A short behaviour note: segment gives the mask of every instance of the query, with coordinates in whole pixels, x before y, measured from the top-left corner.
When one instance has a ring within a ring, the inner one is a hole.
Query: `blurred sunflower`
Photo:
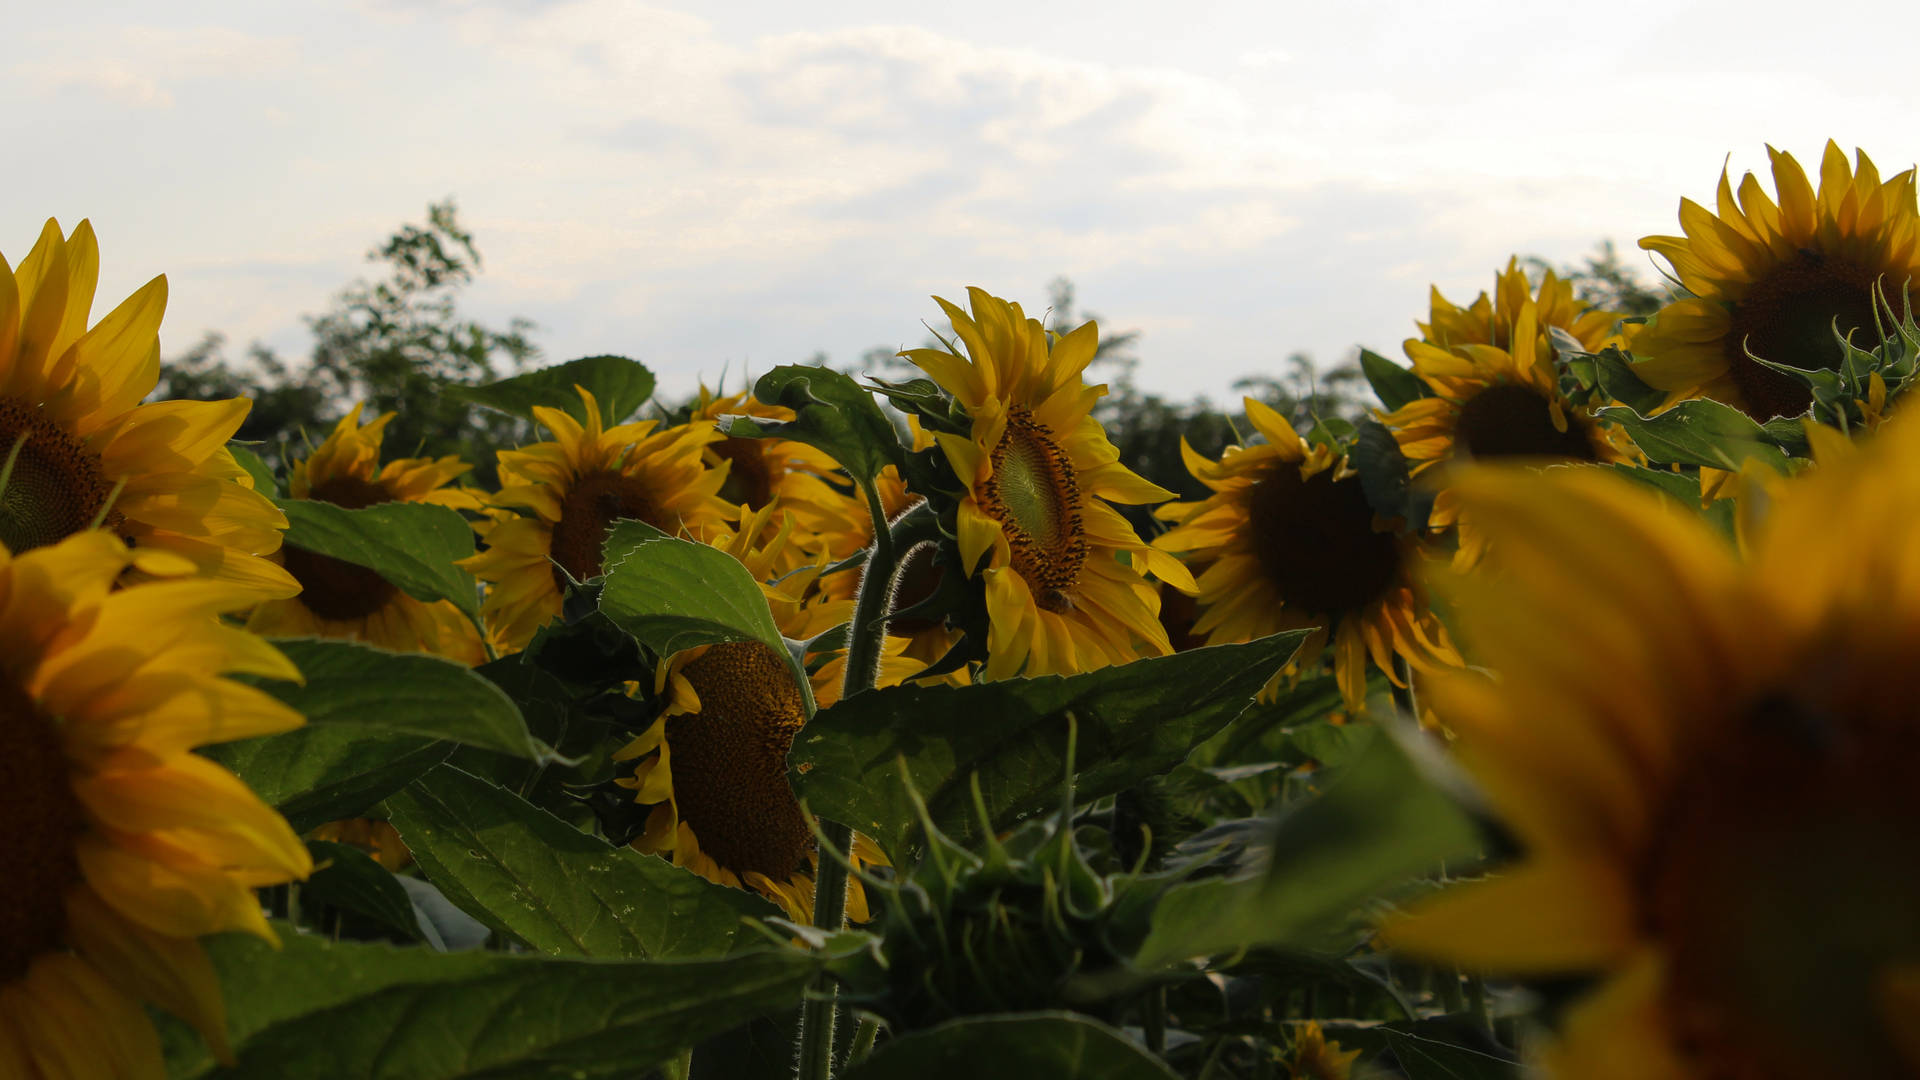
[[[354,639],[398,651],[435,653],[472,666],[485,661],[485,649],[473,624],[447,600],[426,603],[413,598],[371,570],[287,544],[280,553],[283,564],[302,585],[300,596],[263,603],[249,617],[248,628],[267,636],[313,636]],[[293,498],[321,500],[352,510],[390,502],[420,502],[475,509],[480,505],[472,494],[445,486],[472,467],[451,456],[435,459],[405,458],[379,463],[384,430],[395,414],[389,412],[361,427],[362,406],[356,405],[336,426],[324,442],[290,469],[289,486]]]
[[[498,453],[501,490],[487,499],[498,518],[484,527],[486,550],[459,563],[491,586],[482,609],[490,630],[507,649],[522,648],[538,628],[561,614],[563,570],[578,581],[601,574],[602,546],[613,521],[635,518],[673,535],[721,525],[736,513],[717,494],[728,476],[728,467],[708,468],[701,458],[706,446],[722,438],[710,423],[698,422],[656,430],[653,420],[604,428],[592,393],[577,387],[585,406],[586,425],[559,409],[535,407],[535,418],[554,435],[554,440]]]
[[[654,805],[641,834],[631,841],[636,850],[662,855],[712,881],[761,893],[798,921],[811,920],[818,856],[811,829],[787,781],[787,755],[808,714],[799,685],[784,660],[760,642],[732,642],[681,651],[659,665],[655,690],[668,704],[658,720],[614,756],[619,761],[636,761],[634,775],[616,782],[636,791],[636,802]],[[709,541],[739,558],[760,581],[782,635],[804,641],[851,617],[851,602],[818,600],[810,586],[826,563],[823,556],[803,570],[772,581],[768,575],[785,561],[795,525],[789,516],[765,545],[752,540],[767,533],[772,505],[744,519],[739,530]],[[837,653],[810,674],[810,690],[820,706],[839,701],[845,658]],[[889,639],[876,685],[894,685],[925,665],[900,658],[905,640]],[[856,866],[886,865],[885,857],[869,840],[856,834],[853,855]],[[856,880],[849,894],[848,918],[861,923],[869,918],[864,892]]]
[[[1135,504],[1164,501],[1173,495],[1125,468],[1090,409],[1107,388],[1085,384],[1081,373],[1095,355],[1099,332],[1092,321],[1063,336],[1051,334],[1016,305],[970,287],[972,316],[937,296],[968,356],[934,348],[904,351],[965,409],[971,433],[934,436],[968,493],[958,506],[958,545],[967,574],[983,577],[989,622],[985,678],[1077,673],[1171,651],[1158,615],[1158,596],[1143,570],[1190,591],[1194,581],[1180,562],[1142,543],[1132,528],[1108,502]]]
[[[251,407],[242,397],[218,402],[174,401],[140,404],[156,385],[159,368],[158,330],[167,299],[166,279],[158,276],[88,329],[99,269],[98,249],[91,226],[83,220],[69,239],[51,219],[16,271],[0,256],[0,542],[18,554],[102,526],[136,547],[135,570],[162,577],[190,570],[254,587],[257,596],[288,596],[299,586],[284,570],[262,556],[279,548],[286,521],[224,447]]]
[[[1852,169],[1836,143],[1827,142],[1817,194],[1794,157],[1768,147],[1778,204],[1768,197],[1752,173],[1745,174],[1736,197],[1724,168],[1718,189],[1717,214],[1687,199],[1681,200],[1680,221],[1685,236],[1648,236],[1639,245],[1664,255],[1689,296],[1669,303],[1630,339],[1640,377],[1677,400],[1702,395],[1739,407],[1758,420],[1805,412],[1812,400],[1805,385],[1750,360],[1749,354],[1803,368],[1837,369],[1844,356],[1833,331],[1875,333],[1874,288],[1895,301],[1920,271],[1920,218],[1911,168],[1884,182],[1863,151]]]
[[[1617,314],[1578,306],[1571,285],[1547,272],[1536,295],[1514,259],[1498,277],[1492,303],[1484,292],[1467,310],[1455,306],[1433,291],[1431,322],[1420,325],[1424,339],[1407,341],[1404,347],[1416,373],[1435,393],[1381,416],[1417,476],[1454,459],[1528,458],[1542,463],[1627,461],[1635,455],[1629,442],[1561,393],[1549,331],[1558,327],[1595,353],[1611,340]],[[1459,522],[1452,493],[1443,487],[1436,495],[1428,525],[1443,529]],[[1461,535],[1462,565],[1470,565],[1480,555],[1478,534],[1467,528]]]
[[[1325,445],[1309,445],[1280,414],[1255,398],[1244,399],[1248,419],[1267,442],[1226,449],[1217,463],[1181,444],[1189,472],[1214,493],[1202,501],[1170,504],[1155,513],[1175,526],[1154,541],[1162,551],[1179,553],[1202,570],[1197,577],[1200,615],[1187,632],[1212,644],[1241,642],[1289,629],[1313,628],[1288,670],[1306,668],[1332,643],[1336,676],[1348,709],[1358,712],[1365,706],[1367,658],[1398,683],[1392,660],[1396,654],[1421,671],[1460,660],[1411,573],[1420,556],[1411,541],[1400,539],[1376,519],[1359,480],[1342,457]]]
[[[1920,635],[1920,559],[1909,539],[1920,524],[1920,425],[1894,421],[1863,447],[1776,488],[1772,508],[1753,528],[1746,563],[1703,521],[1619,478],[1582,469],[1533,474],[1488,468],[1459,478],[1462,502],[1495,537],[1498,573],[1455,577],[1446,584],[1475,657],[1498,676],[1460,671],[1428,680],[1429,700],[1459,738],[1453,747],[1522,842],[1526,858],[1505,872],[1440,893],[1385,930],[1398,949],[1480,970],[1524,975],[1598,975],[1599,985],[1568,1014],[1551,1058],[1558,1077],[1911,1077],[1920,1074],[1920,858],[1920,787],[1911,782],[1920,729],[1906,672]]]
[[[196,746],[288,731],[303,718],[261,691],[220,676],[221,671],[297,680],[300,672],[263,640],[215,617],[256,602],[259,593],[244,582],[195,578],[112,589],[135,557],[117,537],[93,530],[15,556],[0,548],[0,845],[9,880],[0,897],[0,1076],[163,1078],[161,1043],[141,1003],[156,1005],[195,1025],[221,1060],[230,1062],[221,989],[199,936],[241,930],[275,941],[252,889],[305,877],[312,870],[306,850],[284,820],[227,770],[190,751]]]
[[[1293,1042],[1286,1062],[1288,1080],[1349,1080],[1353,1062],[1361,1055],[1359,1050],[1343,1051],[1339,1042],[1327,1040],[1318,1021],[1307,1021],[1294,1026],[1292,1033]]]

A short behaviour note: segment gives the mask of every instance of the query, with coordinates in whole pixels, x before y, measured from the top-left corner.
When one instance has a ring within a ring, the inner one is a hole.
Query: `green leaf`
[[[372,736],[358,726],[308,726],[282,734],[210,746],[198,751],[232,770],[299,832],[332,821],[359,816],[445,758],[454,748],[451,742],[409,735]]]
[[[1735,472],[1747,458],[1755,458],[1780,472],[1788,472],[1788,457],[1762,427],[1739,410],[1714,400],[1701,398],[1684,401],[1654,416],[1644,416],[1627,406],[1611,406],[1597,410],[1600,416],[1624,428],[1651,461],[1710,467]]]
[[[720,549],[693,541],[673,538],[642,522],[629,520],[616,522],[604,545],[604,564],[607,568],[598,608],[618,627],[664,658],[699,645],[738,641],[760,641],[786,660],[804,689],[809,686],[805,674],[784,643],[759,584],[739,561]]]
[[[1633,369],[1632,358],[1617,347],[1609,346],[1592,356],[1595,375],[1601,391],[1608,399],[1618,402],[1642,415],[1651,415],[1667,401],[1668,393],[1645,383]]]
[[[1431,510],[1433,493],[1412,486],[1409,464],[1392,433],[1377,420],[1367,419],[1359,424],[1350,456],[1369,505],[1375,513],[1385,518],[1403,518],[1409,530],[1424,531]]]
[[[1071,1012],[996,1015],[956,1020],[887,1041],[864,1062],[845,1074],[845,1080],[977,1080],[982,1076],[1043,1077],[1053,1080],[1174,1080],[1176,1073],[1114,1028]]]
[[[1360,363],[1363,374],[1386,410],[1392,411],[1421,398],[1432,396],[1431,390],[1415,373],[1370,350],[1362,348],[1360,352]]]
[[[918,825],[896,761],[903,757],[914,787],[924,798],[938,827],[953,837],[969,837],[978,832],[968,778],[977,773],[995,828],[1006,828],[1025,815],[1055,808],[1066,771],[1067,715],[1077,720],[1076,791],[1081,798],[1099,798],[1171,769],[1248,707],[1263,684],[1285,663],[1308,632],[1294,631],[1243,644],[1208,647],[1068,677],[1013,679],[964,687],[906,685],[859,694],[821,711],[802,730],[789,757],[790,781],[814,814],[849,825],[878,842],[899,864],[907,838]]]
[[[655,378],[644,365],[622,356],[604,355],[578,359],[476,387],[449,385],[445,388],[452,395],[481,406],[532,421],[535,406],[549,406],[565,412],[583,423],[587,420],[584,404],[575,389],[578,384],[593,394],[598,404],[603,428],[617,425],[633,414],[653,395]]]
[[[630,1080],[696,1043],[759,1017],[791,1008],[830,959],[789,949],[712,960],[656,963],[567,960],[480,952],[438,953],[428,949],[326,942],[280,924],[281,950],[240,934],[210,938],[207,945],[220,977],[238,1065],[223,1069],[178,1025],[169,1025],[170,1075],[177,1080],[340,1080],[347,1077],[416,1080],[547,1078],[571,1080]]]
[[[781,912],[752,893],[715,884],[661,859],[587,835],[511,793],[450,766],[440,766],[386,801],[392,820],[430,880],[456,904],[487,925],[551,954],[636,959],[718,955],[762,940],[742,919],[776,917]]]
[[[1475,1050],[1389,1027],[1381,1027],[1378,1031],[1387,1048],[1393,1052],[1408,1080],[1517,1080],[1522,1074],[1516,1063]]]
[[[428,602],[446,599],[471,617],[479,613],[479,593],[474,577],[453,562],[474,555],[474,533],[464,518],[450,508],[420,503],[389,502],[360,509],[348,509],[315,499],[277,499],[276,503],[289,520],[286,544],[371,569],[415,599]]]
[[[247,447],[231,441],[226,447],[235,459],[252,477],[255,491],[270,497],[277,497],[279,493],[278,484],[273,472],[259,455]]]
[[[1394,738],[1373,738],[1364,754],[1319,797],[1297,803],[1281,815],[1272,833],[1269,869],[1264,876],[1208,879],[1168,891],[1154,912],[1153,926],[1134,961],[1143,969],[1256,946],[1340,950],[1352,943],[1341,931],[1360,905],[1478,849],[1479,832],[1455,799],[1431,782]]]
[[[307,846],[317,869],[300,888],[302,905],[328,905],[360,914],[413,940],[420,940],[423,936],[410,898],[391,873],[357,847],[323,841],[308,841]]]
[[[797,416],[790,422],[740,416],[724,419],[721,428],[732,437],[775,437],[800,442],[828,453],[859,482],[871,481],[888,463],[904,469],[905,457],[899,433],[874,400],[872,392],[844,374],[821,366],[781,365],[764,374],[755,384],[754,396],[763,403],[791,408]]]
[[[304,684],[261,680],[263,690],[305,715],[310,727],[352,727],[361,735],[412,735],[446,740],[534,760],[545,760],[551,752],[528,732],[517,707],[498,687],[457,662],[426,654],[399,654],[351,641],[312,639],[278,639],[273,643],[303,672]]]

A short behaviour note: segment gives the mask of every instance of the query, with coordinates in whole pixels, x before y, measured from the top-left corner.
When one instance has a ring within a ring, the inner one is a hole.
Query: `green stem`
[[[694,1050],[691,1046],[683,1050],[672,1060],[662,1065],[662,1071],[668,1080],[689,1080],[691,1073],[691,1066]]]
[[[1494,1031],[1489,1012],[1486,989],[1483,978],[1477,974],[1467,975],[1466,984],[1468,1009],[1478,1027],[1492,1036]]]
[[[1144,1008],[1143,1026],[1147,1048],[1156,1055],[1164,1055],[1165,1049],[1166,1019],[1166,1008],[1165,987],[1154,990],[1148,995]]]
[[[842,701],[874,688],[885,638],[885,618],[893,589],[893,578],[896,567],[896,544],[876,490],[870,481],[861,483],[873,525],[874,546],[864,568],[849,633]],[[843,861],[852,847],[852,830],[848,826],[823,820],[820,824],[821,843],[833,849],[821,851],[816,878],[813,926],[833,934],[843,928],[849,876]],[[830,1080],[837,1005],[837,988],[830,982],[802,1005],[796,1074],[799,1080]]]
[[[1437,973],[1439,981],[1438,988],[1439,1001],[1445,1013],[1449,1015],[1457,1015],[1463,1012],[1465,1007],[1461,987],[1461,980],[1458,972],[1452,969],[1444,968]]]
[[[862,1017],[856,1031],[845,1065],[850,1068],[864,1060],[871,1051],[876,1042],[879,1029],[879,1021],[871,1015]]]

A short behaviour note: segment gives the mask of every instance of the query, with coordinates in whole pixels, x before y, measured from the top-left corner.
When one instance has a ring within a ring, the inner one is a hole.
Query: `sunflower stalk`
[[[860,483],[873,522],[874,544],[863,573],[848,636],[846,669],[842,701],[875,687],[885,636],[885,618],[893,590],[893,580],[897,566],[897,545],[877,491],[869,478]],[[831,934],[843,929],[848,887],[847,860],[852,844],[852,829],[844,824],[821,821],[819,842],[833,849],[822,853],[816,880],[813,926]],[[802,1006],[796,1076],[801,1080],[828,1080],[833,1075],[832,1056],[837,1007],[837,991],[830,983]]]

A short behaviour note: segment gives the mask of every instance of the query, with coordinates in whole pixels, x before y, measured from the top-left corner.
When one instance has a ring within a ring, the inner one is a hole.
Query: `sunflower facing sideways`
[[[1052,335],[1015,305],[970,287],[971,314],[936,296],[968,354],[920,348],[901,353],[922,369],[966,410],[970,432],[933,435],[967,494],[957,507],[958,546],[967,575],[983,578],[989,623],[985,678],[1077,673],[1172,651],[1158,617],[1158,594],[1143,570],[1190,592],[1195,584],[1179,561],[1145,545],[1109,502],[1137,504],[1162,502],[1173,495],[1126,468],[1090,410],[1107,388],[1087,385],[1081,375],[1096,353],[1099,332],[1092,321],[1064,335]]]
[[[413,598],[369,569],[288,545],[280,552],[284,565],[303,586],[300,596],[263,603],[250,616],[247,627],[266,636],[314,636],[354,639],[397,651],[434,653],[473,666],[485,661],[485,649],[473,624],[447,600],[426,603]],[[387,413],[361,427],[362,406],[356,405],[313,452],[290,468],[289,487],[293,498],[322,500],[351,510],[395,501],[478,507],[473,495],[445,486],[472,467],[451,456],[438,459],[402,458],[380,464],[380,450],[385,428],[395,414]]]
[[[1364,709],[1368,659],[1398,682],[1392,659],[1397,655],[1422,672],[1458,662],[1458,656],[1411,574],[1420,555],[1412,542],[1396,535],[1375,517],[1358,477],[1328,445],[1309,445],[1278,412],[1254,398],[1243,400],[1249,420],[1265,443],[1227,448],[1218,462],[1208,460],[1181,441],[1188,470],[1214,493],[1204,500],[1162,506],[1155,515],[1175,525],[1154,542],[1161,550],[1180,554],[1197,568],[1199,617],[1189,632],[1214,644],[1241,642],[1295,628],[1312,628],[1289,669],[1305,668],[1332,643],[1336,677],[1348,710]]]
[[[167,299],[166,278],[158,276],[89,328],[88,323],[99,272],[99,254],[91,225],[83,221],[68,238],[51,219],[17,269],[0,256],[0,542],[18,554],[94,527],[106,528],[136,548],[135,569],[159,577],[192,570],[254,587],[257,596],[287,596],[299,591],[296,581],[264,556],[278,549],[286,521],[224,447],[251,408],[248,400],[140,402],[156,387],[159,371],[158,331]]]
[[[135,557],[118,538],[96,529],[15,556],[0,547],[0,821],[7,885],[0,893],[0,1076],[23,1078],[106,1077],[157,1080],[165,1075],[160,1040],[141,1003],[153,1004],[194,1025],[220,1059],[231,1062],[221,990],[199,936],[237,930],[275,940],[252,889],[305,877],[312,870],[307,851],[284,821],[231,773],[191,750],[200,745],[288,731],[303,718],[263,692],[223,677],[220,671],[297,680],[299,671],[262,639],[216,619],[259,599],[244,582],[197,578],[113,588]]]
[[[1547,272],[1536,295],[1515,259],[1497,277],[1493,301],[1484,293],[1464,310],[1433,291],[1430,323],[1421,324],[1422,338],[1404,343],[1415,374],[1433,391],[1433,396],[1416,399],[1381,417],[1416,476],[1456,459],[1526,458],[1540,463],[1628,461],[1633,455],[1629,442],[1562,394],[1549,330],[1559,328],[1595,353],[1612,338],[1616,314],[1576,303],[1571,284]],[[1450,490],[1438,490],[1427,524],[1437,530],[1458,524],[1458,513]],[[1461,534],[1461,565],[1470,565],[1479,555],[1478,534],[1469,528]]]
[[[1437,893],[1385,928],[1387,943],[1406,952],[1490,973],[1597,980],[1564,1016],[1548,1062],[1557,1078],[1908,1078],[1920,1075],[1920,792],[1912,779],[1920,732],[1909,674],[1920,631],[1920,425],[1895,420],[1859,449],[1781,485],[1749,536],[1747,560],[1702,520],[1620,478],[1590,470],[1476,470],[1459,478],[1462,501],[1495,537],[1490,574],[1457,575],[1446,583],[1473,659],[1494,673],[1455,671],[1428,682],[1429,701],[1458,737],[1453,749],[1521,843],[1525,857],[1502,872]]]
[[[673,535],[710,529],[732,519],[738,511],[716,496],[728,476],[728,467],[710,468],[701,460],[704,449],[722,436],[707,422],[658,429],[653,420],[604,427],[593,394],[576,387],[584,404],[585,425],[560,409],[536,407],[533,414],[555,439],[498,454],[501,490],[487,500],[502,515],[483,532],[487,550],[459,563],[491,586],[482,609],[491,632],[510,649],[521,649],[542,625],[560,615],[563,595],[560,568],[580,582],[600,574],[604,541],[612,522],[630,517]]]
[[[1652,386],[1669,391],[1671,400],[1703,395],[1738,407],[1759,421],[1804,413],[1812,400],[1803,384],[1754,362],[1748,354],[1801,368],[1837,369],[1844,356],[1833,334],[1860,332],[1875,346],[1874,289],[1898,305],[1907,284],[1920,274],[1920,210],[1916,209],[1915,176],[1911,168],[1884,182],[1863,151],[1851,169],[1843,152],[1831,140],[1824,149],[1818,193],[1794,157],[1768,147],[1778,202],[1768,197],[1752,173],[1745,174],[1736,195],[1723,168],[1717,195],[1717,214],[1683,198],[1679,218],[1684,235],[1643,237],[1640,246],[1665,256],[1679,282],[1692,296],[1670,302],[1630,338],[1638,375]]]

